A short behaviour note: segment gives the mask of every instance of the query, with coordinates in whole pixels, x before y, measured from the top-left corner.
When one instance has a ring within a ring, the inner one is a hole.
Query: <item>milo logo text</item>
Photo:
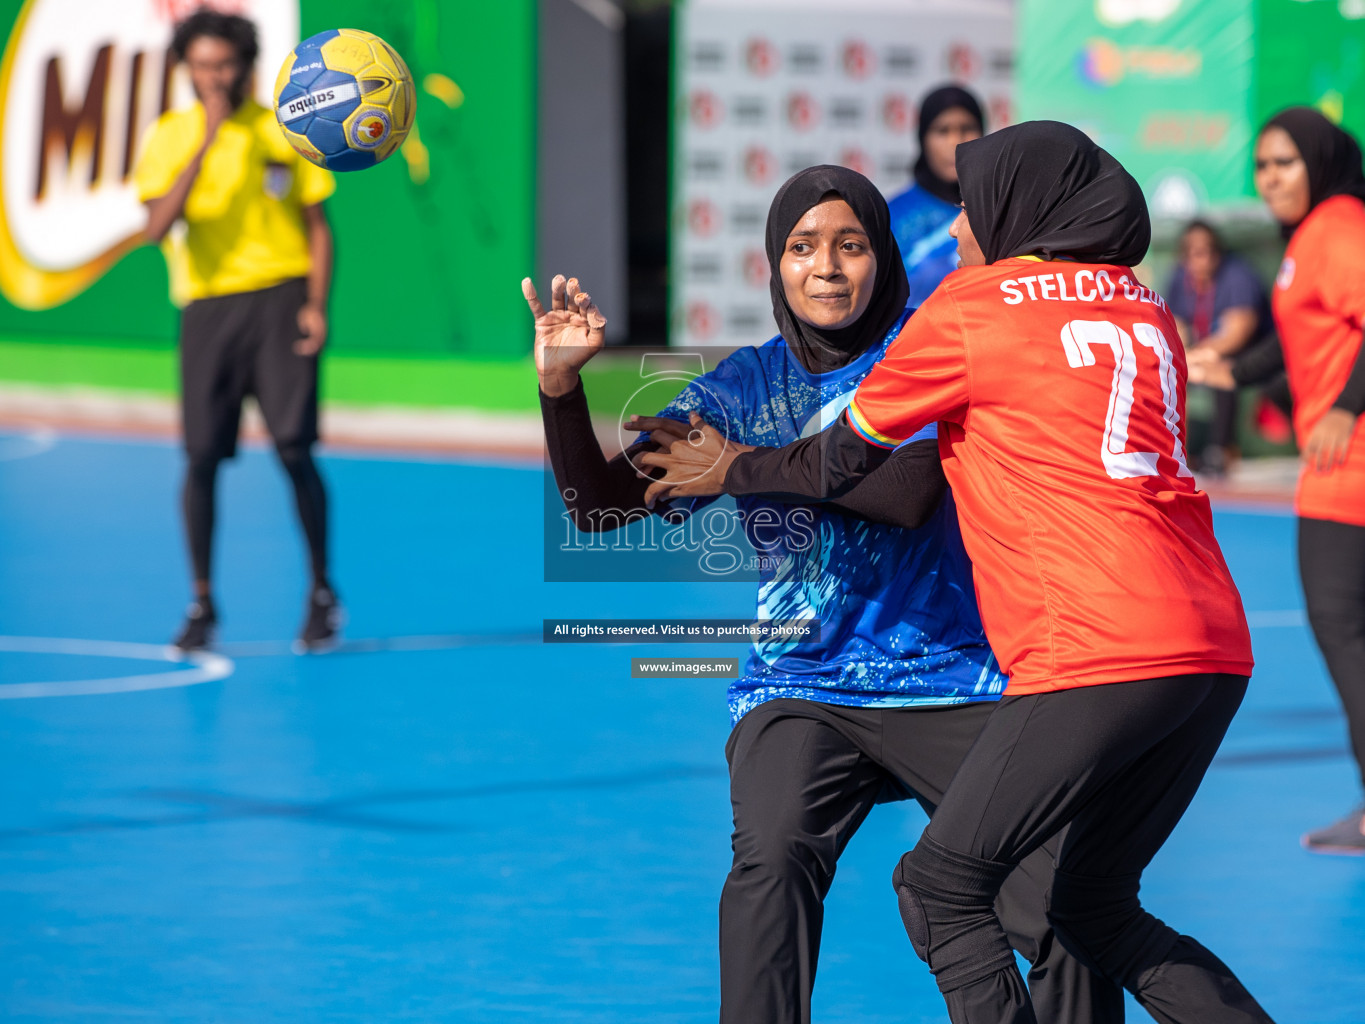
[[[140,145],[149,128],[166,109],[187,107],[194,99],[189,76],[168,51],[175,19],[200,3],[189,0],[150,0],[92,3],[87,0],[28,0],[18,7],[0,62],[0,294],[20,308],[42,309],[61,304],[93,283],[138,241],[147,218],[131,179]],[[257,24],[263,68],[281,61],[299,35],[297,0],[208,0],[207,6],[242,14]],[[262,84],[262,100],[271,103],[269,86]]]

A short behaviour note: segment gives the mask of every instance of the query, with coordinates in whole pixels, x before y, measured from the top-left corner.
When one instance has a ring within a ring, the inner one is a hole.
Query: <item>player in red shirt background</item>
[[[1293,421],[1303,460],[1296,495],[1299,566],[1309,621],[1345,710],[1357,769],[1365,783],[1365,424],[1365,346],[1361,346],[1365,312],[1365,173],[1357,141],[1314,109],[1290,108],[1271,118],[1258,136],[1255,152],[1255,185],[1289,240],[1271,300],[1294,404]],[[1319,852],[1365,853],[1365,804],[1338,822],[1303,836],[1304,847]],[[1192,366],[1193,380],[1233,388],[1231,362],[1203,359]]]
[[[699,444],[682,441],[641,461],[667,470],[648,497],[719,492],[829,499],[850,487],[920,426],[937,420],[945,474],[953,488],[986,633],[1011,681],[916,848],[903,857],[894,876],[903,919],[915,950],[931,966],[954,1022],[1032,1022],[1036,1018],[992,904],[1002,880],[1020,859],[1066,827],[1049,909],[1057,934],[1073,953],[1132,992],[1156,1018],[1174,1023],[1265,1022],[1269,1017],[1215,954],[1144,911],[1138,899],[1140,875],[1186,810],[1242,699],[1252,666],[1249,635],[1239,596],[1213,534],[1210,508],[1184,463],[1184,358],[1165,301],[1138,283],[1130,267],[1145,256],[1151,228],[1140,187],[1116,161],[1073,127],[1031,121],[957,147],[965,210],[954,225],[962,263],[919,310],[860,387],[846,417],[818,436],[782,448],[726,453],[721,437],[698,422]]]

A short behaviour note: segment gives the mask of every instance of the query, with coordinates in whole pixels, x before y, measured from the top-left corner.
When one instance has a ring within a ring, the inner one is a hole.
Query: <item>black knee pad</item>
[[[921,960],[928,964],[929,923],[922,903],[905,876],[905,862],[911,856],[907,853],[898,864],[893,873],[893,886],[897,894],[900,915],[913,949]]]
[[[916,954],[929,965],[944,993],[969,984],[1014,964],[1014,955],[995,915],[994,902],[1001,886],[1014,865],[976,858],[947,849],[924,835],[914,849],[902,857],[893,875],[903,923]]]

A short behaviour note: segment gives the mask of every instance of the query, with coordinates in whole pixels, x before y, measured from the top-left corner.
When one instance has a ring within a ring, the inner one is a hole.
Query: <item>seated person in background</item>
[[[980,138],[984,132],[984,121],[980,103],[971,92],[956,86],[943,86],[929,93],[920,105],[918,127],[920,153],[914,166],[914,183],[888,201],[892,231],[899,246],[910,286],[909,307],[920,306],[944,277],[958,266],[957,242],[949,236],[949,228],[956,217],[961,200],[955,164],[955,150],[959,143]]]
[[[1237,256],[1226,252],[1219,234],[1209,223],[1195,219],[1183,231],[1179,247],[1179,262],[1164,293],[1188,353],[1203,349],[1225,358],[1239,352],[1268,332],[1270,323],[1268,300],[1264,287],[1252,268]],[[1196,467],[1214,475],[1223,475],[1236,453],[1238,399],[1235,391],[1217,391],[1214,396],[1214,415],[1208,442],[1196,460]]]

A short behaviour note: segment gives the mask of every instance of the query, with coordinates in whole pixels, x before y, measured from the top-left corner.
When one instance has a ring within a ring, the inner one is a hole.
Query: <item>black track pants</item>
[[[1059,938],[1075,955],[1129,990],[1153,1017],[1167,1024],[1262,1024],[1270,1020],[1225,964],[1194,940],[1181,935],[1145,911],[1138,898],[1141,873],[1175,827],[1193,797],[1246,690],[1246,678],[1227,675],[1190,675],[1014,697],[1002,700],[958,772],[916,848],[901,859],[894,880],[911,943],[933,970],[954,1024],[1030,1024],[1051,1019],[1045,1009],[1031,1006],[994,905],[995,893],[1013,866],[1065,827],[1050,899],[1049,918]]]
[[[740,719],[727,745],[734,819],[734,861],[720,902],[721,1019],[724,1024],[805,1024],[811,1020],[810,1004],[820,944],[824,898],[830,887],[839,855],[876,802],[914,796],[931,812],[995,705],[986,703],[919,709],[849,708],[803,700],[782,699],[765,703]],[[1088,971],[1058,943],[1046,918],[1046,894],[1052,878],[1052,853],[1041,849],[1007,878],[996,904],[1012,945],[1034,965],[1028,979],[1033,998],[1051,1024],[1119,1024],[1123,1019],[1123,999],[1118,986]]]
[[[195,581],[210,581],[218,467],[223,459],[235,455],[243,401],[254,394],[282,465],[291,482],[300,521],[307,542],[314,584],[327,583],[327,506],[325,488],[310,451],[318,436],[318,358],[297,354],[292,347],[301,334],[296,318],[307,297],[306,281],[295,279],[261,290],[203,299],[188,304],[181,317],[180,365],[182,394],[181,408],[187,464],[182,493],[182,509]]]
[[[1300,572],[1310,625],[1346,712],[1352,749],[1359,770],[1365,783],[1365,527],[1326,520],[1299,518],[1298,541]]]

